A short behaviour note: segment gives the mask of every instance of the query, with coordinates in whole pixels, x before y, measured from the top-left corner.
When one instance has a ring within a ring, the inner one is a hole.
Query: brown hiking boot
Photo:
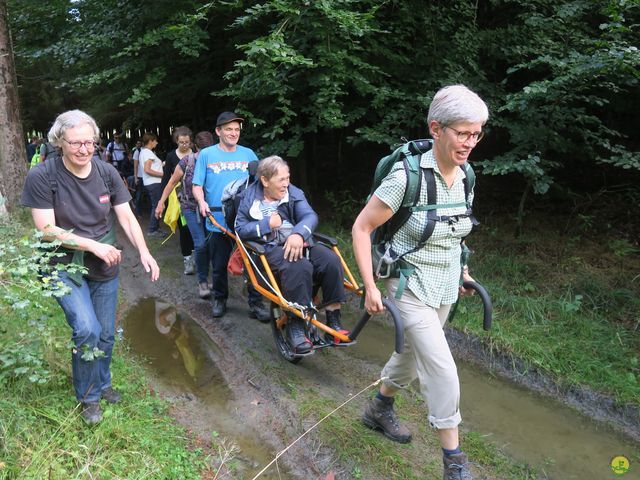
[[[370,428],[380,430],[386,436],[392,440],[401,443],[407,443],[411,441],[412,436],[409,430],[398,422],[397,416],[393,408],[393,400],[388,404],[375,397],[370,400],[365,409],[362,419],[363,423]]]
[[[89,402],[87,403],[82,403],[81,415],[87,424],[92,425],[99,423],[102,419],[102,411],[98,402]]]
[[[120,393],[115,390],[111,387],[109,387],[101,391],[101,398],[107,401],[108,403],[113,404],[117,403],[121,400],[121,396]]]
[[[473,476],[469,468],[470,464],[465,453],[458,454],[447,456],[443,456],[443,463],[444,467],[443,474],[443,480],[473,480]]]

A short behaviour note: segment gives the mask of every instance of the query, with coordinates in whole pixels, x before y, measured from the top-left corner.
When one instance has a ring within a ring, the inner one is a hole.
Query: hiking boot
[[[195,272],[195,266],[194,262],[193,255],[183,256],[184,266],[184,270],[183,274],[186,275],[193,275]]]
[[[115,390],[111,387],[109,387],[101,391],[101,398],[107,401],[108,403],[113,404],[118,403],[121,399],[121,395]]]
[[[257,302],[255,303],[250,303],[249,306],[250,310],[249,317],[254,318],[263,323],[267,323],[270,321],[271,317],[269,310],[264,306],[262,302]]]
[[[96,424],[100,422],[102,418],[102,411],[98,402],[90,402],[88,403],[82,403],[82,408],[81,415],[86,423],[90,425]]]
[[[226,299],[220,298],[216,298],[213,302],[212,311],[212,316],[215,318],[223,317],[226,312],[227,307],[226,306]]]
[[[286,325],[288,339],[294,353],[299,354],[304,354],[310,352],[313,346],[312,342],[307,338],[303,320],[297,317],[290,317]]]
[[[200,298],[205,299],[209,297],[211,293],[211,291],[207,283],[208,282],[200,282],[198,286],[198,294]]]
[[[462,453],[448,456],[443,456],[443,463],[444,467],[443,474],[443,480],[473,480],[473,476],[469,468],[470,463],[468,461],[466,454]]]
[[[370,400],[365,409],[362,420],[365,425],[370,428],[379,430],[386,436],[392,440],[401,443],[407,443],[411,441],[412,436],[409,430],[398,422],[397,416],[393,408],[394,398],[387,404],[378,398],[375,397]]]
[[[336,331],[343,334],[347,335],[349,331],[343,328],[340,322],[341,316],[341,310],[339,309],[330,311],[328,310],[325,311],[326,317],[326,325]],[[325,341],[331,343],[338,344],[342,341],[329,333],[325,333]]]

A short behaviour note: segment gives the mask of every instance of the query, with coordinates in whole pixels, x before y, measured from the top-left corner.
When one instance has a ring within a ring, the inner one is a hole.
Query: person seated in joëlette
[[[340,305],[345,299],[343,267],[338,257],[332,250],[321,244],[314,244],[312,235],[318,224],[318,216],[308,202],[303,191],[290,183],[290,174],[288,165],[281,157],[273,155],[260,161],[257,169],[256,180],[244,193],[237,212],[235,230],[242,240],[250,240],[263,244],[267,261],[279,280],[282,293],[285,299],[303,306],[311,306],[313,283],[317,282],[321,286],[325,308],[327,326],[343,334],[349,333],[342,327]],[[314,347],[305,334],[304,321],[292,314],[286,328],[289,341],[295,353],[303,354],[308,352]],[[340,342],[327,334],[327,340]]]

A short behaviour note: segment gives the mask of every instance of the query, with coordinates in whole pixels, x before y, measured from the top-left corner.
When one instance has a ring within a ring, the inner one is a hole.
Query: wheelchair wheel
[[[301,356],[296,356],[289,342],[284,328],[280,330],[277,325],[277,321],[282,315],[286,315],[277,304],[271,301],[270,308],[270,314],[271,318],[270,321],[274,338],[278,351],[282,357],[293,364],[297,364],[302,358]]]

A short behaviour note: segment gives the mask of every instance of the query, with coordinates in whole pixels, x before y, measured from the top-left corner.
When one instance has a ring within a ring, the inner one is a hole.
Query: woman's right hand
[[[365,303],[364,305],[367,312],[371,315],[384,311],[384,307],[382,303],[382,296],[380,291],[377,287],[373,286],[373,287],[365,289]]]
[[[282,224],[283,223],[282,219],[278,213],[274,212],[270,217],[269,222],[269,227],[273,230],[279,228]]]
[[[104,261],[109,267],[116,265],[120,263],[122,258],[121,251],[112,245],[101,243],[96,241],[94,246],[90,251],[97,257]]]

